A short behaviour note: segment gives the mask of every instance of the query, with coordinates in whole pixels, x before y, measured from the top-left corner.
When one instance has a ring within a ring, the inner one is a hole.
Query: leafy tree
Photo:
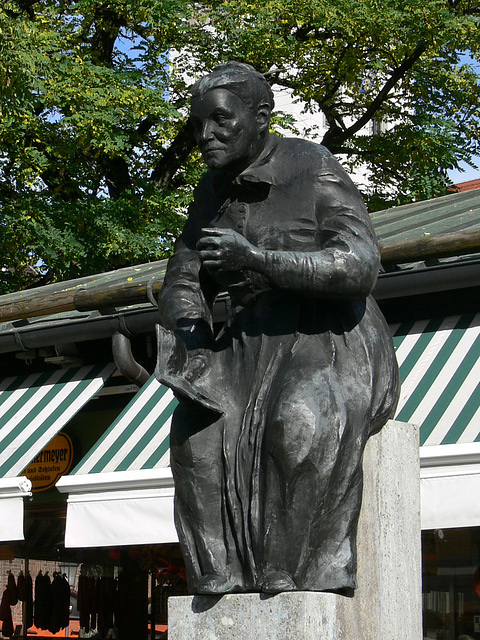
[[[0,79],[4,88],[0,102],[0,223],[2,263],[1,292],[116,268],[166,256],[183,222],[182,214],[200,170],[197,156],[191,155],[193,140],[179,109],[185,101],[166,100],[168,65],[165,53],[176,32],[176,22],[183,17],[183,2],[69,0],[7,0],[0,10]]]
[[[328,128],[321,141],[350,169],[364,170],[369,177],[370,186],[366,194],[371,208],[382,208],[392,203],[399,204],[413,198],[421,199],[444,193],[447,181],[447,170],[457,167],[461,161],[473,164],[472,158],[479,153],[479,128],[480,78],[473,65],[480,60],[480,2],[471,0],[275,0],[259,3],[238,0],[230,2],[204,2],[197,13],[197,68],[210,67],[219,59],[239,59],[248,62],[266,74],[270,81],[292,91],[312,112],[322,112]],[[470,63],[462,63],[464,51],[470,53]],[[213,24],[215,28],[205,29],[204,24]]]
[[[370,187],[366,195],[372,208],[443,193],[447,170],[479,153],[479,80],[472,65],[461,64],[461,52],[469,51],[473,61],[480,59],[480,3],[473,0],[270,0],[258,4],[239,0],[191,3],[180,0],[4,0],[0,12],[0,228],[1,265],[0,292],[87,274],[164,257],[183,223],[183,212],[202,169],[185,116],[189,81],[226,59],[244,60],[266,74],[272,83],[288,89],[311,110],[322,112],[329,127],[322,140],[348,168],[362,168],[370,177]],[[380,134],[371,134],[370,122],[387,123]]]

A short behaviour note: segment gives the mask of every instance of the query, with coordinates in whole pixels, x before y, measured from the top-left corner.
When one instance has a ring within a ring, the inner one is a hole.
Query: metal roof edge
[[[424,446],[420,447],[420,464],[421,468],[439,467],[449,467],[451,466],[480,464],[480,442],[466,443],[444,444],[432,446]]]
[[[88,474],[68,475],[64,476],[57,482],[56,487],[61,493],[77,494],[82,493],[129,490],[133,487],[136,489],[163,488],[169,488],[173,487],[173,479],[172,472],[170,467],[161,467],[163,468],[94,473]]]
[[[453,262],[445,263],[427,267],[421,267],[380,274],[372,295],[378,300],[382,300],[459,289],[480,286],[480,258],[471,261]]]
[[[13,477],[8,477],[0,478],[0,498],[23,497],[28,497],[32,495],[31,491],[32,483],[26,476],[17,476]]]
[[[0,327],[0,354],[15,351],[23,351],[46,346],[106,338],[110,337],[117,331],[125,331],[130,335],[136,335],[153,331],[155,325],[159,320],[158,309],[153,307],[147,308],[143,306],[139,309],[133,308],[107,314],[94,313],[87,316],[71,318],[68,313],[64,318],[57,317],[43,322],[36,320],[34,322],[22,321],[18,323],[12,322]]]
[[[142,304],[118,310],[105,314],[97,311],[89,314],[76,314],[72,317],[71,312],[56,315],[52,317],[34,318],[30,320],[21,320],[0,324],[0,354],[16,351],[25,351],[54,344],[61,344],[106,338],[110,338],[114,333],[119,331],[131,336],[154,331],[155,326],[160,320],[158,308]],[[226,304],[225,297],[220,297],[215,304],[214,313],[216,319],[224,319],[226,311]]]

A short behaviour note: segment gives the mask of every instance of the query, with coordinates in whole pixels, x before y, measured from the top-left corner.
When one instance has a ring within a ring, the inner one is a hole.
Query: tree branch
[[[5,11],[9,17],[18,18],[21,14],[21,12],[25,12],[30,20],[34,20],[35,14],[33,8],[35,4],[38,4],[40,0],[18,0],[17,4],[20,10],[20,13],[10,9],[5,9]]]
[[[101,6],[96,10],[94,19],[96,27],[91,43],[93,52],[93,58],[97,64],[105,65],[110,67],[113,66],[113,51],[115,42],[119,34],[120,28],[124,25],[124,21],[115,13],[111,9]]]
[[[388,98],[388,94],[399,81],[404,78],[407,73],[414,65],[427,49],[427,42],[420,42],[410,56],[405,58],[401,65],[395,68],[375,98],[370,104],[362,116],[351,126],[343,130],[339,127],[329,130],[325,135],[322,143],[330,149],[331,146],[338,146],[354,135],[361,129],[371,120],[372,120],[384,101]]]
[[[189,120],[186,121],[171,144],[156,164],[150,177],[156,187],[162,190],[169,187],[176,172],[189,156],[195,146],[195,140],[193,134],[193,130]]]
[[[111,158],[105,160],[104,165],[105,178],[111,199],[118,199],[124,191],[132,187],[131,177],[130,177],[128,165],[124,158],[119,156]]]
[[[330,40],[335,37],[338,37],[338,32],[331,30],[320,30],[311,24],[304,24],[296,27],[292,32],[293,37],[299,42],[305,42],[312,39],[320,41],[326,41]]]

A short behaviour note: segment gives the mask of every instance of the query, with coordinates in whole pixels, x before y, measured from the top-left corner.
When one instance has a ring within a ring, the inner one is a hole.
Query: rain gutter
[[[430,293],[475,287],[480,285],[480,258],[466,262],[446,263],[433,266],[412,268],[389,273],[380,274],[373,293],[376,300],[381,300],[426,294]]]

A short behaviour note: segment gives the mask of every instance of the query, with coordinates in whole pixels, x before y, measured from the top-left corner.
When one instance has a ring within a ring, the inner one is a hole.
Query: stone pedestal
[[[237,594],[218,596],[173,597],[169,599],[169,640],[422,640],[421,583],[420,490],[418,429],[412,425],[390,421],[379,434],[370,439],[364,456],[364,494],[358,533],[358,586],[353,599],[327,593],[304,592],[284,593],[272,596],[260,594]]]

